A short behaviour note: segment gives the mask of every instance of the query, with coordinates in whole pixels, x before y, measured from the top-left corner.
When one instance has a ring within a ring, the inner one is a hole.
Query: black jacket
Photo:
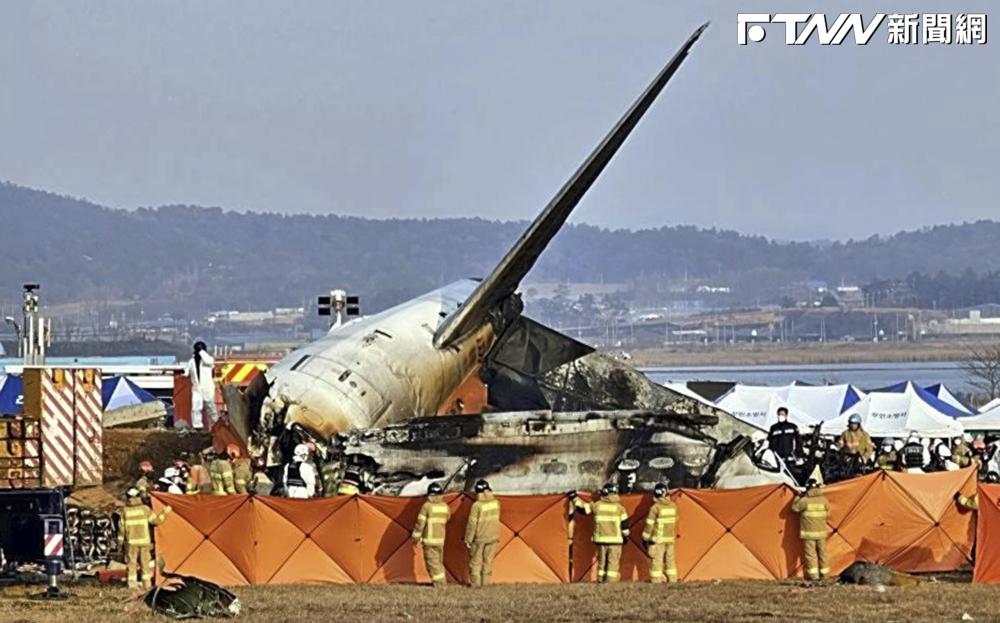
[[[800,443],[799,430],[797,426],[790,422],[776,422],[770,429],[768,435],[768,447],[779,456],[784,459],[788,459],[797,455],[800,450]]]

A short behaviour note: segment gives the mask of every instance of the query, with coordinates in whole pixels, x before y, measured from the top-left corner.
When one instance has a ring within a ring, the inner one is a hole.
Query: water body
[[[943,383],[956,393],[967,393],[975,391],[968,384],[969,379],[960,362],[930,362],[780,365],[661,367],[641,369],[657,383],[699,381],[727,381],[758,385],[784,385],[797,381],[813,384],[849,383],[867,390],[884,387],[904,381],[912,381],[922,386]]]

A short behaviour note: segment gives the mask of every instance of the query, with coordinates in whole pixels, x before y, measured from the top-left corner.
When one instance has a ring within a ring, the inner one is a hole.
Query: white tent
[[[1000,402],[992,408],[975,415],[961,418],[959,420],[966,431],[1000,431]]]
[[[853,406],[866,395],[863,391],[848,384],[843,384],[820,386],[793,384],[784,388],[787,392],[784,398],[791,405],[815,419],[821,421],[826,421],[837,417],[847,409]]]
[[[978,413],[982,414],[990,411],[996,408],[1000,407],[1000,398],[995,398],[984,405],[978,409]]]
[[[972,414],[976,412],[967,406],[949,389],[943,384],[940,383],[923,388],[928,392],[935,396],[946,404],[951,406],[965,414]]]
[[[778,388],[766,386],[736,385],[733,389],[717,401],[716,406],[730,413],[736,418],[761,430],[767,431],[777,420],[776,412],[779,407],[786,407],[789,411],[789,421],[797,425],[801,428],[808,428],[820,422],[818,420],[790,404],[781,395],[785,387]]]
[[[847,428],[849,415],[856,413],[862,417],[862,426],[872,437],[906,437],[913,432],[923,437],[940,438],[959,436],[964,432],[963,424],[968,418],[956,419],[944,414],[924,398],[922,390],[911,384],[907,384],[898,391],[878,391],[869,393],[858,403],[840,416],[824,423],[822,429],[823,434],[837,435]]]

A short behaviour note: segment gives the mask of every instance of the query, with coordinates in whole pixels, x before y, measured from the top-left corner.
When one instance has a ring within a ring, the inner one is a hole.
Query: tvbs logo
[[[777,14],[739,13],[738,18],[738,44],[747,45],[748,41],[759,42],[763,41],[767,33],[765,24],[781,23],[785,24],[785,45],[804,45],[815,33],[820,45],[839,45],[853,32],[855,44],[866,45],[874,34],[885,18],[885,14],[876,14],[866,25],[863,14],[841,14],[829,25],[825,14]]]

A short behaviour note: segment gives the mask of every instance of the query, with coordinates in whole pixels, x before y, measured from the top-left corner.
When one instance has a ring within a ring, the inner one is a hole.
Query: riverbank
[[[730,365],[734,366],[874,363],[900,363],[942,361],[962,362],[969,358],[970,349],[984,343],[977,340],[924,340],[917,342],[881,343],[853,342],[790,344],[681,345],[629,351],[631,365],[641,367],[699,366]]]

